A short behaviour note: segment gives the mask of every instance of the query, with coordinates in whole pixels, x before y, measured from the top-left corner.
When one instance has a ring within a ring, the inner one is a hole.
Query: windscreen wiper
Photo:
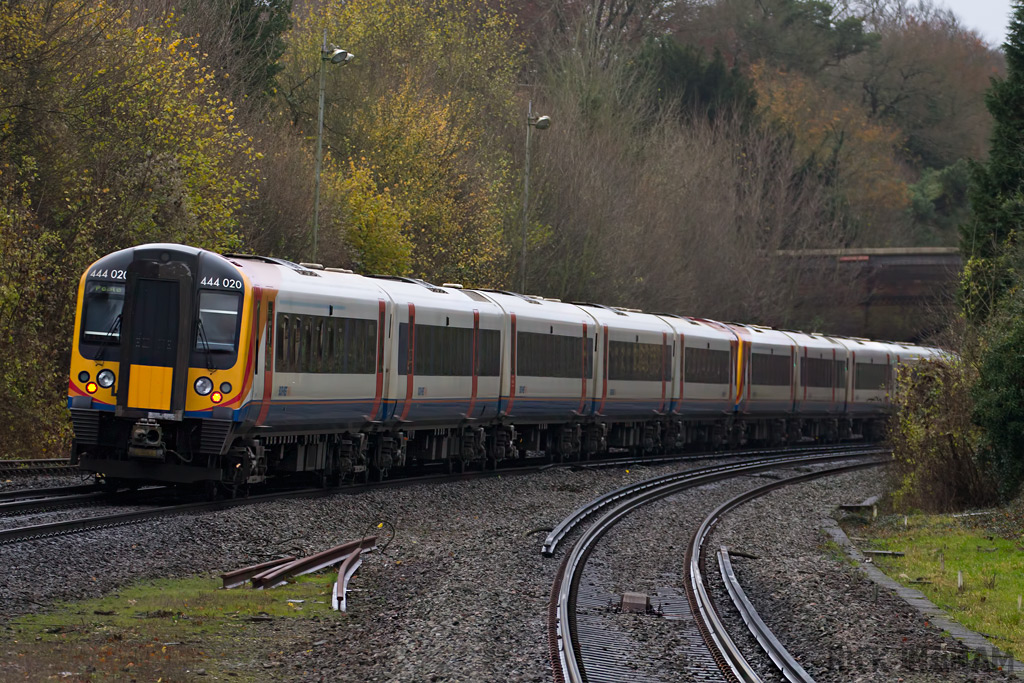
[[[198,322],[198,338],[202,343],[204,350],[204,354],[208,371],[212,372],[216,369],[214,366],[212,351],[210,347],[208,339],[206,335],[202,319],[201,317]]]
[[[119,335],[120,327],[122,318],[122,314],[119,313],[112,321],[106,332],[104,334],[104,340],[100,344],[100,348],[95,357],[94,356],[94,361],[100,361],[104,360],[104,356],[106,351],[109,346],[114,345],[109,340],[117,334]]]

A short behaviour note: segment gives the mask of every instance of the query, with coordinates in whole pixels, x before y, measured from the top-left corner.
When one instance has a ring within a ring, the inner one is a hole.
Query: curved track
[[[881,465],[885,461],[875,460],[853,464],[786,478],[743,493],[724,503],[705,518],[694,535],[687,551],[686,564],[689,570],[687,593],[694,616],[700,615],[697,621],[706,645],[713,653],[728,682],[759,683],[761,679],[750,666],[729,635],[709,594],[709,588],[703,573],[707,552],[707,541],[714,527],[723,516],[736,507],[780,488],[858,469]],[[758,616],[751,603],[743,596],[733,575],[726,551],[724,563],[720,558],[720,567],[731,596],[753,635],[787,680],[808,682],[813,681],[788,653]]]
[[[620,520],[641,506],[689,488],[729,478],[797,464],[807,464],[882,454],[885,450],[864,448],[857,450],[831,448],[794,455],[789,454],[742,464],[713,466],[653,479],[614,491],[577,510],[555,529],[546,541],[542,553],[551,556],[559,540],[585,519],[602,510],[604,515],[585,531],[563,560],[553,584],[549,609],[549,644],[555,681],[581,683],[588,680],[631,681],[633,674],[620,669],[617,663],[629,661],[631,652],[615,652],[616,647],[624,647],[598,630],[586,629],[587,638],[601,639],[589,650],[599,655],[585,658],[576,617],[576,606],[580,591],[580,581],[588,558],[604,534]],[[734,669],[739,668],[742,676],[747,676],[745,663],[729,664],[735,658],[727,652],[731,642],[718,623],[699,570],[703,540],[718,517],[711,521],[706,520],[698,530],[700,543],[695,539],[688,550],[686,564],[692,570],[686,586],[692,615],[700,633],[689,638],[691,648],[700,649],[699,641],[703,641],[703,652],[692,655],[694,659],[713,660],[722,674],[706,680],[752,681],[758,678],[737,677]],[[803,479],[796,477],[772,483],[765,491]],[[690,561],[694,546],[698,548],[695,561]],[[813,472],[809,477],[826,475]],[[587,676],[588,666],[594,675]],[[725,514],[721,507],[715,513]]]
[[[547,462],[529,465],[503,468],[495,470],[477,470],[460,473],[429,474],[379,482],[347,485],[337,488],[315,488],[270,492],[245,498],[166,505],[127,512],[32,524],[0,531],[0,544],[10,543],[130,524],[172,515],[217,510],[291,497],[312,497],[340,493],[354,493],[374,487],[393,487],[464,478],[511,475],[535,472],[555,465]],[[135,502],[124,498],[119,501],[108,494],[98,493],[95,485],[42,489],[26,489],[0,493],[0,517],[11,517],[36,511],[44,511],[114,502]],[[561,463],[561,466],[602,468],[626,465],[650,465],[699,459],[762,456],[780,452],[770,449],[739,451],[718,451],[710,453],[688,453],[684,455],[644,456],[633,458],[580,462]],[[43,471],[54,473],[66,467],[67,460],[42,460],[29,462],[49,463]],[[807,452],[808,446],[787,449],[784,454]],[[855,451],[862,451],[865,445],[844,447]],[[8,463],[21,463],[26,461],[1,461]]]

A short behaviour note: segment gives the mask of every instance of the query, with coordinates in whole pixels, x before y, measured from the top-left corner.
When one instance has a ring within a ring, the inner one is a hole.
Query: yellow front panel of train
[[[173,368],[169,367],[132,365],[130,371],[128,401],[128,407],[133,408],[166,412],[170,410],[172,388]]]

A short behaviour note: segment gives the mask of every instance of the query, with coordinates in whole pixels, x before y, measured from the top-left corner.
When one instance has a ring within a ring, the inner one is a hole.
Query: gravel
[[[346,681],[551,681],[545,612],[553,578],[564,549],[551,559],[538,552],[546,532],[572,510],[609,489],[699,464],[592,471],[555,468],[537,474],[385,489],[313,500],[283,501],[0,547],[0,565],[7,568],[0,590],[0,619],[48,608],[54,601],[98,596],[139,579],[231,570],[288,552],[310,553],[375,532],[380,522],[397,530],[384,551],[366,554],[350,596],[350,613],[338,619],[277,620],[252,626],[269,646],[235,664],[259,680]],[[806,668],[820,681],[889,681],[916,666],[904,653],[928,652],[952,645],[901,603],[881,594],[876,604],[870,585],[845,563],[824,551],[819,527],[837,503],[877,493],[877,474],[868,472],[798,486],[750,504],[729,515],[715,540],[757,554],[762,560],[733,560],[745,589],[783,641],[797,643]],[[690,491],[648,507],[610,532],[592,559],[594,589],[608,597],[630,590],[668,596],[679,587],[686,542],[710,501],[720,501],[758,480],[747,478]],[[650,680],[685,680],[702,665],[681,655],[683,621],[615,613],[594,611],[641,644],[638,655]],[[957,670],[956,680],[1000,680],[988,673]],[[904,680],[937,680],[932,672]]]
[[[729,514],[716,531],[714,547],[723,545],[755,555],[758,559],[731,558],[735,574],[764,621],[818,683],[883,681],[930,682],[941,680],[972,681],[1017,680],[1004,673],[987,670],[982,659],[970,663],[960,644],[927,623],[925,618],[899,598],[876,586],[840,555],[826,551],[823,528],[834,525],[828,518],[839,503],[855,503],[882,492],[877,469],[784,488],[751,502]],[[726,596],[718,604],[731,604]],[[715,560],[713,570],[720,583]]]

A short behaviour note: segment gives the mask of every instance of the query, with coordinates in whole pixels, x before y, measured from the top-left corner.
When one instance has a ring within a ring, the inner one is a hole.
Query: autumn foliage
[[[784,0],[647,3],[460,0],[380,0],[323,1],[26,0],[0,4],[0,324],[0,455],[59,454],[70,435],[63,406],[75,289],[84,267],[103,253],[143,242],[174,241],[219,250],[251,251],[298,261],[312,260],[313,189],[320,69],[325,69],[323,147],[317,258],[326,265],[484,287],[517,288],[524,232],[529,293],[776,324],[827,327],[829,311],[801,311],[791,305],[801,266],[774,256],[779,249],[955,243],[956,222],[967,212],[965,158],[983,156],[991,124],[982,102],[983,81],[1002,70],[1002,56],[929,2]],[[532,136],[530,205],[523,207],[526,112],[530,103],[555,123]],[[357,56],[344,66],[320,61],[324,38]],[[835,302],[844,299],[846,283],[835,281]]]

